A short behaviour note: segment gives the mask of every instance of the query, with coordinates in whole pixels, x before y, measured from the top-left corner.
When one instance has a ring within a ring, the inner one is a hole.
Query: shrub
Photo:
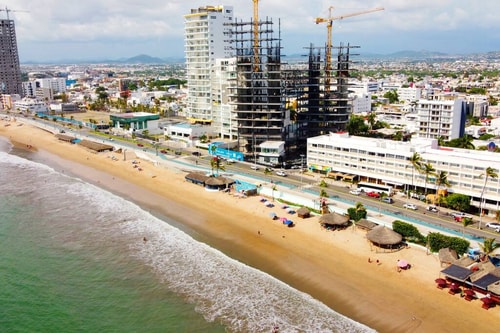
[[[448,236],[438,233],[431,233],[427,237],[429,248],[431,252],[437,252],[443,248],[449,248],[455,250],[457,254],[462,254],[466,253],[470,245],[470,242],[464,239],[458,237],[454,237]]]
[[[392,227],[394,231],[402,235],[404,239],[413,242],[413,243],[422,244],[422,245],[426,243],[426,237],[421,234],[417,228],[413,225],[411,224],[397,220],[393,222]]]

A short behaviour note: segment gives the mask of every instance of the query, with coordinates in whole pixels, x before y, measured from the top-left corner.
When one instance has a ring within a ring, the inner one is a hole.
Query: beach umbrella
[[[273,220],[274,219],[277,217],[276,213],[272,212],[269,213],[269,218],[270,216]]]
[[[383,225],[381,225],[374,228],[367,233],[366,236],[371,242],[381,245],[394,245],[399,244],[402,240],[402,235]]]
[[[399,268],[403,268],[404,269],[408,267],[409,263],[405,260],[398,260],[397,265]]]

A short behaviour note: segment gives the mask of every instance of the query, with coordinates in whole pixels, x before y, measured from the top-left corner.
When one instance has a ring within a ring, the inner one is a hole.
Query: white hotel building
[[[432,194],[436,188],[432,175],[425,183],[425,175],[414,172],[409,158],[416,152],[421,156],[421,162],[425,164],[429,163],[438,171],[446,171],[448,180],[451,185],[447,190],[452,193],[460,193],[471,197],[471,205],[478,207],[482,190],[485,182],[484,176],[486,168],[490,167],[500,173],[500,154],[492,152],[471,150],[443,147],[439,147],[436,139],[416,138],[410,142],[406,142],[351,136],[345,132],[319,136],[307,139],[307,166],[314,172],[344,175],[344,179],[353,179],[390,185],[402,191],[406,185],[415,185],[423,193],[425,185]],[[484,209],[492,215],[499,209],[500,195],[500,179],[493,179],[489,178],[484,193]]]

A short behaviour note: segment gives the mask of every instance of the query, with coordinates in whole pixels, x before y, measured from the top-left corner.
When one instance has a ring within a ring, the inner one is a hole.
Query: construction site
[[[384,9],[379,8],[338,16],[332,16],[333,7],[329,7],[329,17],[317,17],[315,24],[326,24],[326,40],[324,46],[309,45],[307,61],[290,64],[282,62],[282,45],[280,21],[276,24],[268,17],[261,19],[259,15],[258,0],[253,0],[253,18],[248,21],[236,21],[231,24],[231,43],[236,59],[236,71],[235,82],[230,83],[230,96],[234,109],[237,125],[239,151],[245,154],[245,159],[252,160],[259,156],[259,163],[280,165],[296,159],[306,152],[307,138],[345,130],[351,113],[351,100],[349,96],[349,80],[353,62],[350,57],[357,55],[352,50],[359,47],[346,44],[332,46],[332,26],[334,21]],[[263,150],[266,142],[284,142],[284,149],[277,163],[265,159],[267,151]]]

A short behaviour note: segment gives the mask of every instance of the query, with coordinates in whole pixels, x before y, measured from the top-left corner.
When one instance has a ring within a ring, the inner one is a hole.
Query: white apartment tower
[[[213,123],[212,124],[214,132],[222,139],[236,140],[238,136],[238,130],[235,110],[235,105],[229,103],[230,97],[230,92],[233,91],[236,84],[236,58],[217,59],[215,64],[212,68],[211,82],[212,82],[211,94]]]
[[[229,32],[231,27],[227,24],[233,22],[233,6],[205,6],[195,9],[191,9],[191,13],[184,15],[185,23],[185,51],[188,91],[187,100],[186,116],[196,122],[209,123],[213,120],[212,109],[211,84],[211,76],[212,68],[216,63],[216,59],[231,57],[232,53],[229,40],[230,40]]]
[[[438,97],[434,99],[420,99],[417,103],[416,107],[417,119],[417,136],[423,138],[437,139],[440,137],[445,141],[447,141],[461,137],[464,133],[465,121],[465,111],[463,99]]]

